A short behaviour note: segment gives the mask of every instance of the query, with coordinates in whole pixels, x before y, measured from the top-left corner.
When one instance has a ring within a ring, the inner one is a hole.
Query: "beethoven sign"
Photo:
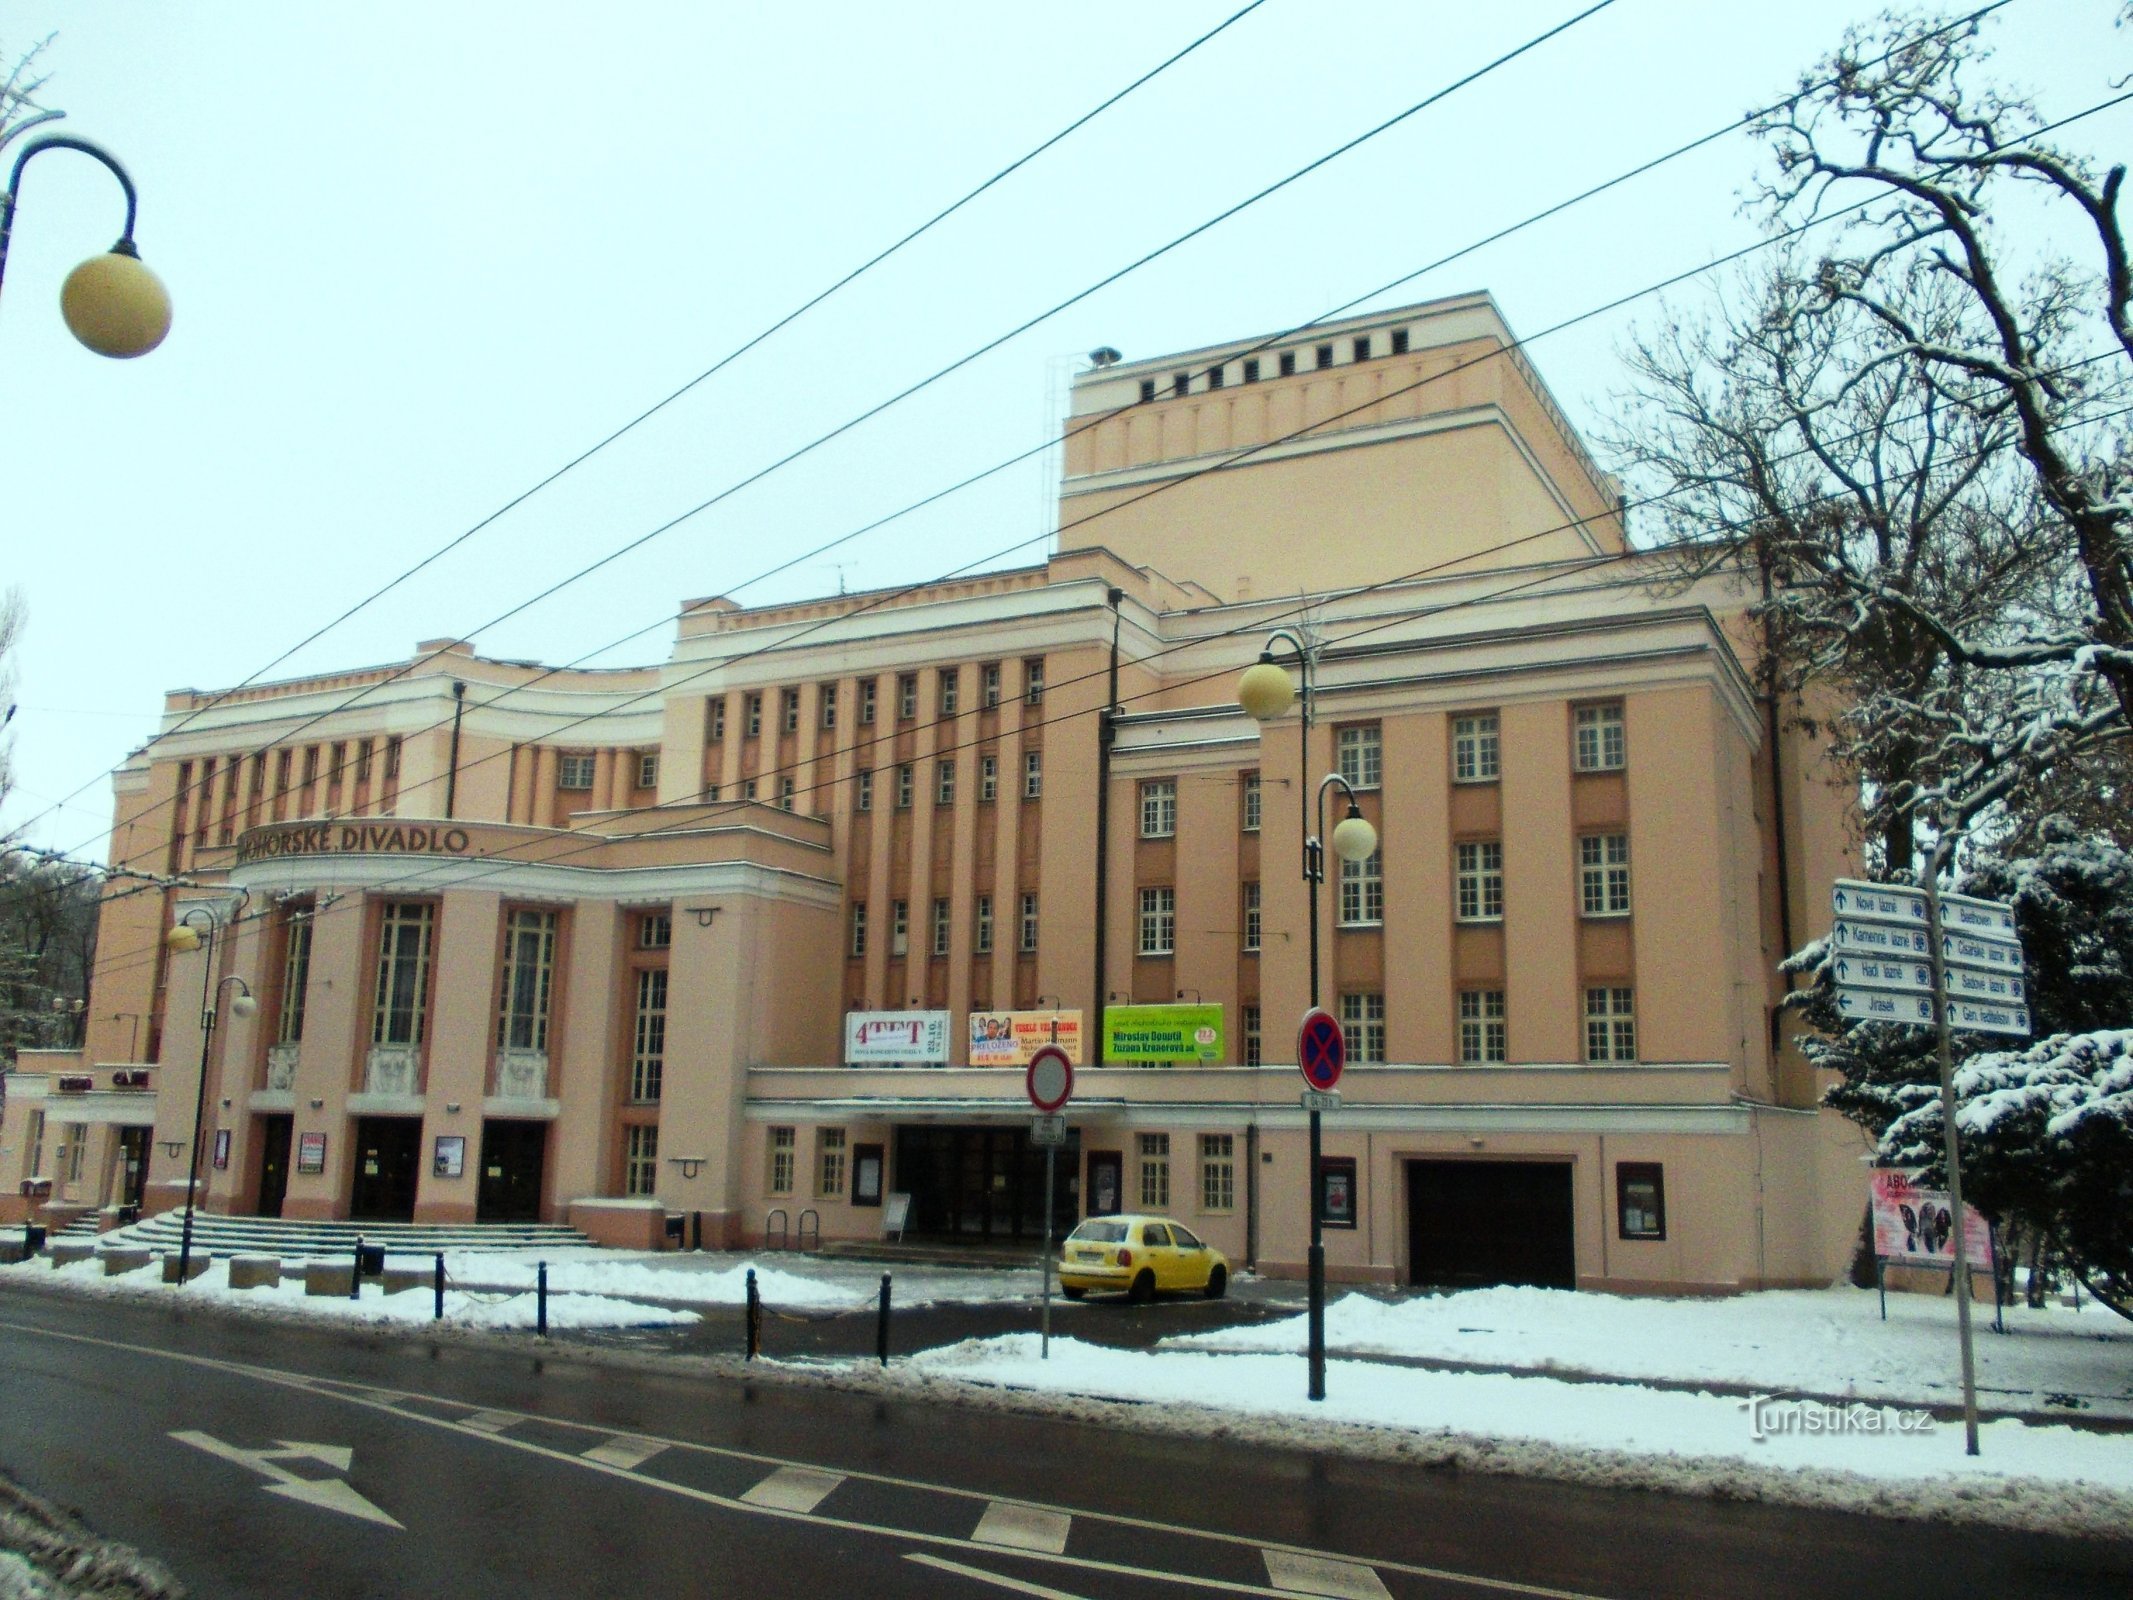
[[[316,823],[255,830],[244,835],[237,844],[237,863],[281,857],[338,854],[401,854],[464,855],[469,849],[469,835],[463,827],[384,823]]]

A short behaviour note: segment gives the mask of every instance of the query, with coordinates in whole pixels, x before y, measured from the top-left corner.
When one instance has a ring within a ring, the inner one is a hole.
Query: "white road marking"
[[[844,1475],[807,1467],[784,1466],[740,1495],[741,1500],[755,1506],[803,1514],[810,1513],[832,1492],[845,1481]]]
[[[1084,1600],[1084,1598],[1062,1590],[1015,1579],[927,1554],[907,1552],[906,1559],[927,1567],[948,1572],[1038,1600]]]
[[[1020,1550],[1059,1554],[1065,1550],[1072,1522],[1071,1516],[1037,1507],[995,1501],[990,1503],[971,1537],[973,1542]]]
[[[584,1458],[627,1471],[631,1471],[669,1448],[666,1444],[631,1436],[618,1436],[581,1452]]]
[[[404,1526],[340,1479],[305,1479],[279,1465],[281,1459],[311,1459],[346,1470],[352,1463],[353,1451],[342,1447],[280,1441],[280,1450],[247,1451],[198,1430],[173,1430],[171,1438],[274,1480],[260,1486],[264,1491],[303,1503],[399,1529]]]
[[[495,1435],[523,1420],[518,1414],[487,1410],[474,1413],[458,1420],[460,1426]]]
[[[1369,1565],[1268,1548],[1263,1553],[1271,1584],[1283,1591],[1338,1600],[1391,1600],[1390,1594],[1377,1572]]]

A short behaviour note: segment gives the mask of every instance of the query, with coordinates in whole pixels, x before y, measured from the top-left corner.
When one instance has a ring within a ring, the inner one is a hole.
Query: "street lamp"
[[[172,317],[169,295],[156,275],[141,262],[133,237],[138,200],[132,180],[118,160],[93,142],[67,135],[49,135],[29,144],[15,161],[4,195],[0,195],[0,274],[3,278],[23,171],[32,158],[48,150],[67,149],[86,154],[102,163],[118,180],[125,194],[126,212],[123,234],[107,253],[85,260],[69,274],[61,289],[61,314],[77,340],[94,352],[118,359],[137,357],[154,349],[167,335]]]
[[[257,1013],[258,1006],[243,978],[232,974],[217,981],[213,975],[213,945],[220,923],[212,910],[198,906],[186,912],[166,935],[166,947],[173,953],[184,954],[204,948],[200,1061],[181,1243],[178,1279],[180,1288],[189,1282],[189,1268],[211,1046],[222,990],[234,984],[240,992],[231,1003],[231,1015],[243,1020]]]
[[[1352,786],[1336,772],[1321,779],[1315,796],[1316,833],[1311,830],[1313,811],[1299,805],[1303,878],[1307,887],[1309,1005],[1316,1010],[1320,1000],[1319,886],[1324,880],[1325,799],[1328,789],[1338,787],[1347,797],[1349,814],[1334,827],[1330,841],[1335,855],[1344,861],[1366,860],[1377,848],[1377,832],[1363,815]],[[1270,636],[1257,663],[1242,673],[1238,685],[1239,705],[1262,725],[1282,717],[1297,698],[1287,672],[1274,660],[1273,647],[1278,640],[1288,642],[1300,663],[1302,680],[1300,781],[1310,766],[1309,736],[1315,691],[1316,649],[1289,629],[1280,629]],[[1324,1253],[1321,1206],[1322,1164],[1321,1113],[1315,1100],[1309,1111],[1308,1207],[1310,1224],[1308,1260],[1308,1398],[1315,1401],[1325,1398]]]

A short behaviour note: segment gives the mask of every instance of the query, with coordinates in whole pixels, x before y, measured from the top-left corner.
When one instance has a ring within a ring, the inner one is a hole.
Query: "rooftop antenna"
[[[824,568],[835,571],[837,578],[837,595],[843,598],[847,593],[845,574],[856,563],[851,561],[823,563]]]

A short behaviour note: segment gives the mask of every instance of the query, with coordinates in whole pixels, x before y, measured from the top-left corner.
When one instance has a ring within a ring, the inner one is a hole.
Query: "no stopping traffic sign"
[[[1330,1091],[1336,1087],[1343,1071],[1345,1060],[1344,1038],[1340,1025],[1330,1012],[1321,1007],[1313,1007],[1305,1013],[1298,1032],[1298,1060],[1303,1076],[1315,1090]]]

